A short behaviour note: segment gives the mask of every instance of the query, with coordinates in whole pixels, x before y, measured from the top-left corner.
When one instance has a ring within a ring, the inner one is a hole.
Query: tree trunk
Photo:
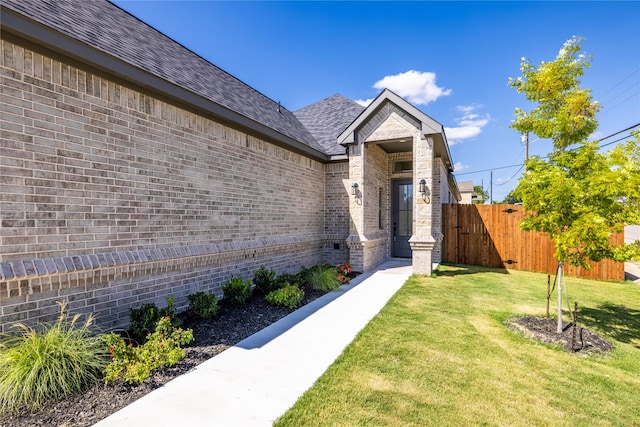
[[[563,262],[559,261],[558,265],[557,292],[557,333],[561,333],[563,328],[562,313],[562,289],[563,267]]]

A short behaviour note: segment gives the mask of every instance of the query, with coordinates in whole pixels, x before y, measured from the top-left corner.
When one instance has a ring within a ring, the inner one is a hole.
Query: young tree
[[[596,113],[601,106],[592,100],[591,91],[580,87],[580,80],[585,68],[590,66],[590,59],[580,52],[582,39],[574,37],[566,42],[554,61],[540,63],[536,69],[523,57],[521,64],[522,77],[509,79],[509,84],[538,107],[529,112],[516,108],[516,117],[511,127],[523,133],[530,132],[553,141],[554,148],[546,160],[535,155],[526,162],[526,170],[514,191],[515,196],[521,199],[526,213],[520,225],[522,229],[546,232],[555,244],[555,255],[558,261],[558,332],[562,331],[562,306],[561,287],[564,262],[589,269],[589,261],[598,261],[604,258],[624,261],[640,254],[640,243],[612,245],[610,236],[623,231],[624,224],[631,225],[640,224],[640,155],[639,134],[606,153],[600,151],[597,142],[588,142],[588,137],[597,127]]]
[[[489,194],[487,190],[484,190],[482,186],[480,185],[475,185],[473,188],[472,198],[473,198],[472,204],[484,204],[487,199],[489,198]]]
[[[522,203],[521,199],[515,195],[515,194],[513,190],[499,203],[504,204],[513,204]]]

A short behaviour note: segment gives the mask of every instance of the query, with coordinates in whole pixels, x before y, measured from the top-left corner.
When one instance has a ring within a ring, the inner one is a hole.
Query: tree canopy
[[[526,170],[514,191],[514,196],[521,200],[526,214],[520,225],[523,229],[546,232],[555,243],[557,259],[578,266],[589,268],[589,261],[598,261],[605,258],[624,261],[640,255],[640,241],[633,244],[613,244],[610,239],[614,233],[622,232],[624,225],[640,225],[640,134],[606,152],[599,150],[598,141],[589,142],[588,138],[597,127],[596,113],[601,106],[592,100],[590,90],[580,88],[580,78],[590,63],[586,55],[581,53],[581,38],[574,37],[565,43],[554,61],[541,63],[537,68],[524,58],[521,63],[522,77],[508,79],[510,86],[525,94],[526,99],[539,105],[529,113],[517,108],[512,127],[522,133],[530,132],[553,141],[554,149],[546,159],[535,155],[525,162]]]
[[[489,192],[486,190],[480,185],[474,185],[473,188],[472,199],[473,197],[472,203],[475,204],[484,204],[485,202],[489,197]]]

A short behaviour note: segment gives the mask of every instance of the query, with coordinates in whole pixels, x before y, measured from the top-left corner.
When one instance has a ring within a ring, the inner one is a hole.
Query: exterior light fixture
[[[358,189],[359,187],[357,182],[353,182],[351,188],[351,193],[352,195],[357,197],[358,193]]]
[[[419,183],[419,192],[424,196],[426,196],[427,192],[426,181],[425,179],[421,179]]]

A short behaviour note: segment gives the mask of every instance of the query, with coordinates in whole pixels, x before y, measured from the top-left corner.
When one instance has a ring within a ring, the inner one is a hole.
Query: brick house
[[[231,274],[249,277],[261,265],[288,273],[326,261],[334,264],[350,260],[357,271],[365,271],[392,257],[412,257],[414,273],[427,274],[440,259],[441,203],[456,203],[461,198],[452,174],[452,162],[443,126],[392,92],[385,89],[367,108],[336,94],[293,113],[106,0],[78,3],[73,1],[2,0],[1,66],[0,239],[0,331],[7,331],[11,322],[48,320],[59,311],[55,301],[67,300],[70,311],[95,313],[101,325],[110,328],[128,324],[128,309],[151,301],[163,306],[165,296],[174,295],[178,309],[187,307],[186,296],[200,290],[217,292]]]

